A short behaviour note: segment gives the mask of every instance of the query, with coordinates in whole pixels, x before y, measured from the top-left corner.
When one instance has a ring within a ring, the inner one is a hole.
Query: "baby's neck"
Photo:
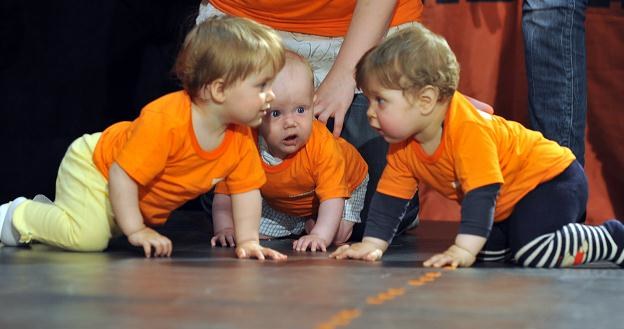
[[[444,127],[443,127],[449,103],[446,102],[436,104],[436,107],[433,111],[431,120],[428,126],[420,132],[414,135],[414,139],[420,144],[427,154],[433,154],[440,144],[441,143]]]
[[[272,166],[278,165],[282,163],[283,159],[278,157],[271,154],[268,148],[267,144],[265,140],[262,136],[259,135],[258,139],[261,158],[262,158],[263,162]]]
[[[192,127],[199,145],[205,151],[209,151],[214,149],[219,146],[223,138],[227,125],[223,123],[215,117],[214,113],[205,107],[200,106],[192,103],[191,108]]]

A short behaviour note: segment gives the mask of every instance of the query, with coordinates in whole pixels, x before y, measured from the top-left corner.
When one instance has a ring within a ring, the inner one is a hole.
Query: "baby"
[[[363,207],[368,179],[368,169],[366,163],[355,148],[343,139],[334,137],[322,123],[315,120],[313,113],[314,89],[312,69],[305,59],[294,53],[286,52],[286,65],[276,76],[273,87],[276,96],[258,131],[258,145],[267,179],[261,190],[263,202],[260,230],[261,238],[274,238],[305,234],[293,242],[293,249],[300,251],[325,251],[330,244],[340,245],[348,240],[355,224],[361,222],[360,213]],[[211,245],[234,246],[231,202],[225,186],[218,183],[213,204],[213,219],[215,235]]]

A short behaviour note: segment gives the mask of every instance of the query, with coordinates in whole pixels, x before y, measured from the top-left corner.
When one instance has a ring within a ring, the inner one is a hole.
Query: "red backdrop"
[[[528,124],[528,102],[521,25],[521,1],[454,1],[426,0],[423,23],[431,29],[445,37],[456,54],[461,66],[460,91],[493,105],[497,115]],[[624,96],[624,1],[592,0],[587,11],[586,34],[588,81],[588,105],[586,149],[586,171],[590,184],[588,213],[588,222],[597,224],[614,217],[624,219],[624,111],[622,103]],[[439,220],[459,220],[459,204],[444,199],[436,193],[423,188],[421,198],[421,218]]]

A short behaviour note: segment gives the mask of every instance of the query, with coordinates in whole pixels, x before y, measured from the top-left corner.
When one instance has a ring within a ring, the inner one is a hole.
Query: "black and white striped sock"
[[[511,253],[511,251],[508,247],[507,249],[495,250],[483,250],[479,252],[476,258],[480,261],[487,262],[500,262],[509,260]]]
[[[620,266],[624,265],[624,225],[616,220],[611,220],[599,226],[592,226],[575,223],[566,225],[558,231],[540,236],[534,239],[521,248],[514,256],[518,264],[529,267],[564,267],[604,260],[612,261]]]

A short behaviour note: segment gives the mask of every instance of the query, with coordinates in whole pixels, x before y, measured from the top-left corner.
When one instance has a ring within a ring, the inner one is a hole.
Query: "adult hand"
[[[344,70],[334,67],[325,78],[315,93],[314,112],[315,116],[321,121],[326,124],[330,117],[334,118],[334,123],[333,132],[334,136],[339,137],[343,128],[345,116],[353,100],[356,88],[356,83],[354,79],[353,72],[349,70]]]
[[[434,267],[439,268],[444,266],[449,265],[453,268],[455,268],[459,266],[464,267],[470,267],[474,263],[476,259],[475,255],[474,255],[465,249],[460,247],[456,245],[453,245],[444,252],[433,256],[426,260],[423,265],[426,267]]]
[[[235,240],[234,229],[232,228],[225,228],[217,232],[215,232],[215,234],[211,239],[211,246],[213,247],[217,246],[217,242],[218,243],[223,247],[235,247]]]
[[[301,237],[293,242],[293,249],[299,251],[306,251],[309,246],[310,251],[314,252],[318,249],[320,251],[326,252],[327,245],[328,245],[327,241],[318,235],[314,234],[309,234],[311,235],[306,235]]]
[[[244,259],[249,258],[256,258],[259,260],[263,260],[266,258],[277,260],[283,260],[287,259],[287,256],[269,248],[262,247],[258,241],[252,241],[248,241],[238,244],[235,251],[238,258]]]
[[[172,244],[171,240],[148,227],[145,227],[140,230],[133,233],[128,236],[129,243],[138,247],[143,247],[146,258],[150,258],[152,254],[152,247],[154,257],[170,257],[172,250]]]

